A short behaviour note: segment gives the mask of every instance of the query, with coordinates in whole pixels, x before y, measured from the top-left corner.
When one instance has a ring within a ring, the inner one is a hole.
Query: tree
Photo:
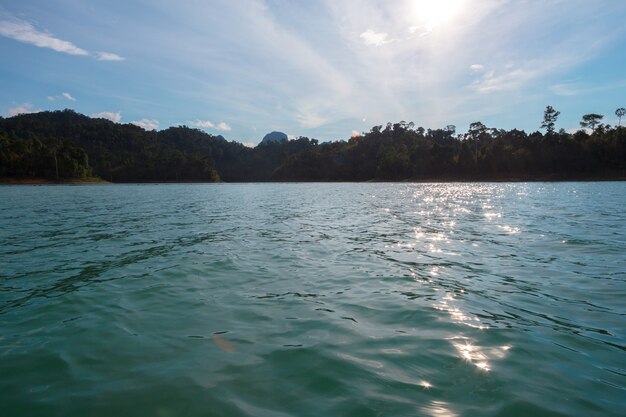
[[[555,124],[561,112],[555,110],[552,106],[548,105],[544,113],[543,123],[541,124],[541,128],[546,128],[546,135],[550,135],[554,134]]]
[[[624,108],[618,108],[615,112],[615,113],[618,118],[618,126],[621,126],[621,119],[625,114],[626,116],[626,109]]]
[[[487,128],[483,123],[479,122],[475,122],[470,124],[469,129],[467,135],[468,138],[477,141],[487,132]]]
[[[582,120],[579,125],[584,128],[590,128],[592,131],[592,133],[595,132],[595,128],[600,122],[603,118],[605,116],[598,114],[592,114],[594,113],[590,114],[583,115]]]
[[[479,122],[471,123],[468,132],[468,136],[473,139],[474,143],[474,157],[476,164],[478,159],[478,142],[481,137],[487,132],[487,127],[483,123]]]

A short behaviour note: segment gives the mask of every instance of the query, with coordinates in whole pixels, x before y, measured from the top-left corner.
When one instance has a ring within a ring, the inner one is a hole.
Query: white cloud
[[[471,70],[476,72],[480,72],[480,71],[484,70],[484,66],[481,64],[472,64],[470,67]]]
[[[151,130],[155,130],[159,128],[159,123],[157,120],[144,118],[136,121],[131,121],[130,123],[149,131]]]
[[[202,128],[214,128],[215,126],[211,121],[207,120],[201,121],[203,120],[197,120],[195,121],[190,123],[192,126]]]
[[[232,129],[228,124],[224,122],[220,122],[217,126],[216,129],[220,131],[231,131]]]
[[[75,99],[70,93],[64,92],[63,91],[62,96],[68,100],[72,101],[76,101],[76,97]]]
[[[427,36],[433,32],[433,27],[427,26],[426,27],[422,26],[411,26],[408,28],[408,32],[412,35],[408,37],[403,40],[410,40],[416,38],[421,38]]]
[[[361,135],[362,134],[355,130],[352,130],[351,135],[352,138],[360,137]]]
[[[54,35],[37,30],[33,25],[27,22],[16,19],[14,20],[0,20],[0,35],[22,42],[31,44],[39,47],[52,49],[58,52],[66,53],[72,55],[78,55],[83,56],[90,55],[87,51],[78,47],[71,42],[58,39]]]
[[[104,52],[97,52],[96,55],[97,59],[101,61],[121,61],[125,60],[125,58],[114,53]]]
[[[37,110],[33,109],[33,106],[29,103],[25,103],[12,108],[10,108],[7,112],[8,116],[11,117],[22,114],[26,114],[33,113],[40,111],[41,110]]]
[[[91,56],[90,52],[77,46],[71,42],[59,39],[52,34],[35,28],[31,23],[10,16],[4,15],[8,17],[0,18],[0,35],[9,38],[22,42],[34,45],[38,47],[51,49],[55,51],[78,56]],[[121,61],[126,59],[116,54],[107,52],[98,52],[93,55],[97,59],[103,61]]]
[[[364,43],[369,46],[380,46],[387,43],[393,41],[388,39],[389,34],[384,32],[376,32],[368,28],[368,30],[360,34],[360,38],[362,38]]]
[[[220,131],[230,131],[233,129],[227,123],[223,122],[221,122],[216,125],[212,122],[208,120],[197,120],[189,123],[195,127],[203,128],[208,129],[214,129]]]
[[[53,96],[47,96],[47,99],[50,101],[54,101],[64,99],[71,101],[76,101],[76,98],[71,95],[71,94],[67,92],[63,92],[62,94]]]
[[[91,115],[92,118],[101,118],[109,120],[113,122],[118,123],[121,121],[122,117],[120,112],[99,112],[101,113],[96,113]]]

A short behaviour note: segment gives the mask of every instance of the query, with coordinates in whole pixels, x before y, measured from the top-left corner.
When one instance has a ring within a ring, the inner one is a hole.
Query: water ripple
[[[626,372],[622,363],[626,346],[626,263],[623,255],[626,244],[626,187],[623,183],[483,184],[259,184],[0,187],[0,402],[9,415],[224,415],[249,416],[390,415],[459,416],[551,415],[558,416],[620,415],[625,408]]]

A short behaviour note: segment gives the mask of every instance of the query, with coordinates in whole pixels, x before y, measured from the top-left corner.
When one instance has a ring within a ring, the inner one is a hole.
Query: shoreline
[[[375,179],[362,181],[340,181],[299,180],[291,181],[287,180],[277,181],[244,181],[222,182],[192,181],[136,181],[112,182],[96,178],[53,180],[38,178],[0,178],[0,186],[5,185],[105,185],[138,184],[154,185],[161,184],[265,184],[280,183],[287,184],[326,183],[330,184],[345,183],[435,183],[533,183],[544,182],[548,183],[571,182],[619,182],[626,181],[626,176],[616,176],[614,177],[601,177],[557,178],[544,177],[530,178],[501,178],[497,179],[481,178],[440,178],[420,179],[386,180]]]
[[[83,184],[87,185],[98,184],[112,184],[111,182],[103,180],[99,178],[70,179],[56,180],[52,180],[40,178],[0,178],[0,185],[79,185]]]

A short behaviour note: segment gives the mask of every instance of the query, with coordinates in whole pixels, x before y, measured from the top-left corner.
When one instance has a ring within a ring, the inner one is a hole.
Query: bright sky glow
[[[465,5],[465,0],[412,0],[412,11],[413,17],[416,21],[417,25],[422,25],[426,30],[430,31],[444,24],[450,23],[462,13]]]
[[[611,0],[406,0],[402,1],[370,0],[335,1],[259,0],[215,1],[132,0],[99,2],[79,0],[0,0],[0,115],[5,117],[22,112],[71,108],[88,115],[159,129],[184,124],[248,144],[257,144],[266,133],[274,130],[326,140],[347,139],[378,124],[403,120],[431,129],[454,123],[461,132],[477,120],[491,127],[538,130],[546,104],[562,112],[556,128],[575,129],[583,113],[604,113],[606,123],[616,124],[615,109],[626,105],[626,2]]]

